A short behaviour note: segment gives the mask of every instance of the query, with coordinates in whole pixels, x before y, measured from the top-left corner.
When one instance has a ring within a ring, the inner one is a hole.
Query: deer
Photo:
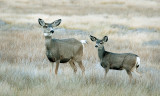
[[[61,63],[65,63],[69,62],[70,65],[74,72],[75,74],[77,71],[77,67],[75,66],[75,62],[78,63],[78,64],[82,71],[82,75],[84,75],[85,69],[85,68],[82,63],[83,50],[83,46],[81,42],[76,39],[72,38],[66,39],[58,39],[52,38],[52,34],[54,33],[55,29],[55,27],[59,26],[62,20],[60,19],[56,20],[51,23],[45,23],[44,20],[43,20],[39,18],[38,20],[40,27],[41,25],[44,31],[43,33],[45,38],[46,55],[48,59],[51,63],[51,67],[50,71],[52,74],[53,68],[53,64],[56,63],[55,74],[56,76],[58,71],[59,65]]]
[[[96,43],[95,47],[98,48],[98,56],[100,60],[100,65],[104,68],[105,72],[104,78],[105,77],[106,77],[107,72],[108,74],[109,69],[118,70],[126,70],[127,73],[129,77],[131,83],[132,77],[132,72],[133,72],[140,77],[141,77],[141,75],[137,70],[138,66],[139,68],[140,62],[140,57],[138,55],[131,53],[114,53],[107,51],[105,51],[104,44],[104,43],[108,41],[108,36],[104,36],[103,39],[98,39],[95,37],[91,35],[90,36],[91,41],[96,42]]]

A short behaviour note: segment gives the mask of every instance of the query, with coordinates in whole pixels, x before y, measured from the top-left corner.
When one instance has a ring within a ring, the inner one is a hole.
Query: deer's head
[[[61,23],[61,19],[55,20],[54,22],[50,23],[45,23],[44,20],[43,20],[39,18],[38,20],[39,24],[43,27],[44,31],[44,36],[52,36],[52,34],[53,34],[55,29],[53,28],[57,26]]]
[[[90,35],[90,39],[95,42],[96,42],[95,48],[96,47],[97,48],[101,48],[105,45],[103,45],[105,41],[106,43],[108,40],[108,36],[104,36],[103,39],[98,39],[95,37]]]

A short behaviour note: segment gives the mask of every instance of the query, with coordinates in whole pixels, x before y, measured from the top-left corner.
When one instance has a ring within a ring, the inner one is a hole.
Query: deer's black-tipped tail
[[[138,66],[140,65],[136,65],[136,68],[140,67]]]

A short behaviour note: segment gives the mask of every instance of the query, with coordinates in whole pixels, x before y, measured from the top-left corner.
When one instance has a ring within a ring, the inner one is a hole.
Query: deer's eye
[[[100,44],[103,44],[103,42],[100,42]]]

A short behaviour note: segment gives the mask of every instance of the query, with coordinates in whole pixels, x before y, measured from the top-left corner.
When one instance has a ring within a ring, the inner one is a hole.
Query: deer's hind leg
[[[72,61],[74,60],[70,60],[69,63],[72,68],[74,71],[75,74],[77,71],[77,67],[76,67],[74,62]]]
[[[78,64],[82,71],[82,75],[84,76],[85,72],[85,68],[82,63],[82,61],[77,61]]]
[[[137,76],[142,77],[141,73],[138,72],[136,67],[131,71],[137,75]]]
[[[130,70],[126,70],[127,73],[129,77],[130,81],[131,84],[132,78],[133,80],[132,74]]]

